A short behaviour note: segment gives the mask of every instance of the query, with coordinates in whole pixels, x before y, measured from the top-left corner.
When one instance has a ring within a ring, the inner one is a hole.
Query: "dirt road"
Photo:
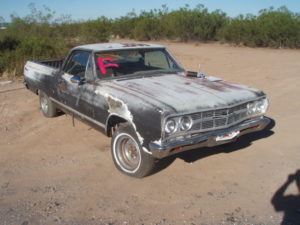
[[[24,89],[7,92],[5,90],[23,86],[20,82],[0,86],[0,224],[6,225],[57,224],[73,225],[104,224],[244,224],[280,224],[284,219],[292,224],[300,221],[300,215],[294,202],[300,201],[300,194],[294,179],[280,190],[280,188],[287,180],[289,175],[300,169],[300,100],[300,50],[292,50],[254,49],[216,44],[188,44],[160,42],[168,47],[175,57],[189,70],[198,70],[199,62],[203,73],[264,90],[269,95],[270,103],[268,114],[274,122],[263,132],[245,136],[232,146],[200,149],[182,154],[171,160],[166,160],[158,173],[143,179],[134,179],[123,175],[115,169],[110,153],[110,139],[78,121],[72,126],[71,117],[64,115],[51,119],[43,117],[39,109],[37,96]]]

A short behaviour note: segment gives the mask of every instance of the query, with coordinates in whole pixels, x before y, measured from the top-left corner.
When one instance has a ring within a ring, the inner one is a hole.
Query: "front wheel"
[[[155,159],[149,154],[144,152],[135,132],[135,131],[129,123],[124,123],[119,126],[114,134],[113,134],[111,147],[112,155],[115,165],[119,170],[127,175],[140,178],[149,175],[152,171],[155,165]]]

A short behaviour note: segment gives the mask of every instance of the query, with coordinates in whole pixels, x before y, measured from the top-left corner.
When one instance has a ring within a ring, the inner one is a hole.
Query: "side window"
[[[90,54],[87,52],[75,52],[71,57],[69,61],[64,70],[67,73],[73,75],[77,75],[83,77],[85,77],[86,68],[87,68],[88,61]]]

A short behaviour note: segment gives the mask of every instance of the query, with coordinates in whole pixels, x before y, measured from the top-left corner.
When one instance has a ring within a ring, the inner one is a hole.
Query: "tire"
[[[57,116],[57,110],[53,103],[46,94],[42,91],[40,91],[39,94],[40,104],[40,108],[42,112],[45,117],[53,117]]]
[[[132,126],[128,123],[122,123],[117,129],[114,133],[112,137],[111,146],[111,150],[112,156],[114,163],[118,170],[127,175],[132,177],[141,178],[149,175],[152,171],[155,165],[155,159],[149,154],[144,152],[138,139],[135,131]]]

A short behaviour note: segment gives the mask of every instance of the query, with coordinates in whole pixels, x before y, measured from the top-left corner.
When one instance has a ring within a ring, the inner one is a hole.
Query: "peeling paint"
[[[135,125],[134,125],[136,133],[141,145],[144,143],[144,139],[137,130]]]
[[[152,152],[146,148],[144,146],[143,148],[144,152],[146,152],[148,154],[152,155]]]
[[[55,68],[49,67],[46,66],[32,61],[28,61],[25,66],[24,70],[24,74],[25,76],[34,80],[39,81],[45,76],[54,76],[59,70]]]
[[[222,81],[223,79],[216,77],[212,76],[209,76],[205,77],[205,79],[213,82]]]
[[[141,144],[145,143],[144,142],[144,139],[137,130],[137,129],[133,121],[133,117],[131,113],[128,108],[127,104],[125,103],[121,100],[108,94],[108,93],[102,91],[98,89],[98,90],[95,91],[95,93],[104,96],[107,102],[109,107],[108,112],[109,110],[109,113],[117,115],[125,119],[131,123]]]
[[[162,146],[162,139],[157,140],[153,141],[153,143],[158,145],[161,146]]]
[[[112,96],[105,92],[104,93],[98,89],[94,92],[103,96],[104,96],[107,102],[109,107],[108,111],[112,114],[115,114],[120,116],[132,122],[133,118],[132,114],[131,113],[128,108],[127,104],[125,103],[121,100]]]
[[[117,88],[122,90],[129,95],[133,94],[137,95],[146,102],[150,102],[154,105],[158,105],[163,109],[167,107],[174,109],[178,112],[182,113],[187,112],[210,108],[223,107],[252,99],[257,97],[258,90],[246,87],[242,87],[238,85],[229,83],[230,82],[219,81],[219,79],[212,79],[218,81],[211,81],[206,79],[192,78],[182,76],[174,74],[169,75],[164,75],[153,78],[145,78],[117,81],[110,83],[112,89]],[[185,84],[187,81],[189,85]]]

